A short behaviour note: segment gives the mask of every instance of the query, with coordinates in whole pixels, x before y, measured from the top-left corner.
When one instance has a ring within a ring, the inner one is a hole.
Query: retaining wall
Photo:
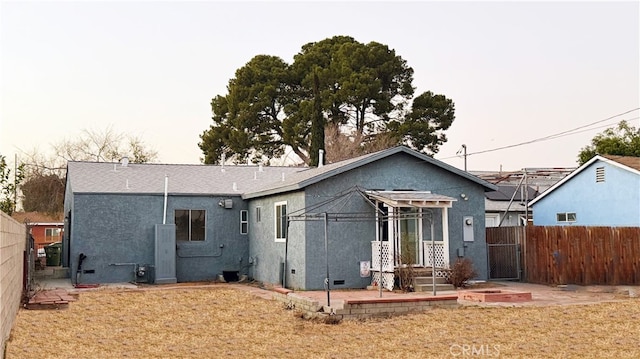
[[[353,320],[357,320],[378,317],[386,317],[426,311],[438,307],[458,307],[458,295],[447,295],[431,297],[407,298],[383,298],[349,299],[338,301],[330,307],[321,305],[318,301],[305,297],[287,289],[275,288],[273,297],[284,304],[291,309],[302,311],[306,317],[312,317],[320,315],[331,315],[336,317],[336,319]]]

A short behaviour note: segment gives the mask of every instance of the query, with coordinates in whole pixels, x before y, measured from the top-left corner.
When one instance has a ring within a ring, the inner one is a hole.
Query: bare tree
[[[326,162],[331,163],[386,149],[395,146],[399,144],[399,139],[388,133],[382,133],[375,136],[367,136],[357,132],[352,135],[345,134],[337,124],[329,124],[325,130],[325,140]]]
[[[80,161],[109,162],[118,161],[124,157],[128,157],[130,162],[135,163],[154,162],[157,158],[157,152],[149,147],[138,137],[116,131],[110,126],[103,130],[83,129],[78,136],[66,138],[52,145],[53,155],[47,155],[36,148],[22,154],[25,172],[25,181],[21,188],[23,208],[28,211],[36,211],[48,213],[55,213],[63,210],[64,192],[66,177],[67,161]]]
[[[66,138],[59,142],[52,145],[56,156],[67,161],[83,161],[106,162],[118,161],[124,157],[128,157],[131,162],[138,163],[152,162],[156,160],[157,156],[157,152],[147,147],[139,137],[129,135],[115,131],[111,126],[103,130],[84,129],[79,136],[72,138]]]

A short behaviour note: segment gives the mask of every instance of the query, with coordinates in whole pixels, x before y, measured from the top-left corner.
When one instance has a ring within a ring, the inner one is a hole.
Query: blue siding
[[[449,210],[450,264],[455,261],[458,248],[463,248],[466,256],[471,258],[478,273],[478,279],[487,279],[487,270],[484,216],[484,188],[478,184],[405,154],[398,154],[330,178],[305,188],[305,192],[255,199],[251,201],[251,220],[255,221],[255,207],[262,206],[262,222],[257,230],[257,224],[252,221],[251,256],[258,256],[258,263],[254,268],[254,279],[273,283],[278,281],[277,270],[284,257],[284,245],[273,241],[274,221],[272,216],[265,216],[273,211],[273,203],[287,199],[289,203],[289,212],[323,202],[356,185],[364,189],[391,190],[408,189],[433,192],[458,199]],[[330,221],[328,226],[330,282],[333,288],[363,288],[370,283],[370,278],[360,278],[360,261],[371,261],[371,241],[375,240],[375,222],[340,222]],[[323,289],[326,275],[326,258],[324,246],[324,221],[292,222],[289,234],[287,288],[314,290]],[[347,201],[336,201],[332,207],[318,208],[319,212],[369,212],[372,218],[376,213],[360,196],[353,196]],[[474,242],[462,243],[463,224],[462,216],[474,216]],[[440,209],[434,209],[436,236],[440,237],[442,226]],[[423,239],[430,239],[429,226],[424,220]],[[345,280],[345,285],[333,286],[333,280]],[[461,193],[467,194],[468,201],[462,200]]]
[[[82,266],[84,270],[93,269],[95,273],[82,274],[81,283],[101,283],[128,282],[134,280],[133,265],[124,265],[125,263],[146,264],[154,265],[155,225],[163,222],[163,195],[74,194],[72,204],[72,224],[70,234],[70,265],[72,277],[75,277],[79,254],[84,253],[87,257]],[[247,207],[238,197],[234,198],[234,209],[224,209],[217,205],[219,198],[206,196],[169,196],[167,210],[167,223],[174,223],[174,209],[206,209],[206,240],[202,242],[178,242],[176,268],[178,281],[198,281],[211,280],[226,270],[237,271],[241,274],[246,273],[248,257],[248,236],[239,234],[239,211]]]
[[[255,199],[250,201],[249,210],[249,218],[250,256],[252,263],[252,277],[256,280],[271,284],[281,284],[281,269],[285,259],[285,250],[288,261],[286,283],[287,287],[296,288],[305,288],[304,278],[305,274],[304,257],[305,259],[304,234],[305,222],[291,222],[288,230],[289,242],[287,249],[284,242],[275,242],[275,203],[285,201],[287,202],[287,212],[292,213],[305,207],[305,198],[303,192],[295,192],[275,196]],[[261,207],[261,222],[256,221],[256,207]],[[296,273],[291,273],[292,268]]]
[[[640,226],[640,176],[602,161],[597,161],[574,176],[533,205],[533,212],[534,224],[543,226],[556,225],[611,226]],[[557,222],[556,214],[565,212],[576,213],[576,222],[570,223]],[[596,170],[599,166],[605,168],[605,182],[596,183]]]

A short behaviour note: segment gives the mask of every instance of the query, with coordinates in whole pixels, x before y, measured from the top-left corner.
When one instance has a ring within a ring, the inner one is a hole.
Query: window
[[[498,227],[498,226],[500,223],[500,215],[498,214],[486,214],[485,217],[485,226],[486,228],[493,227]]]
[[[240,213],[240,234],[247,234],[248,232],[248,211],[246,210],[241,210]]]
[[[283,242],[286,240],[287,228],[287,202],[276,202],[275,205],[275,242]]]
[[[597,167],[596,170],[596,183],[600,183],[605,182],[605,168],[603,167]]]
[[[59,228],[45,228],[45,241],[48,242],[56,242],[61,240],[61,229]]]
[[[256,219],[255,217],[256,222],[261,222],[261,208],[259,205],[258,207],[256,207],[255,213]]]
[[[205,238],[206,210],[175,210],[176,240],[179,241],[204,241]]]
[[[569,212],[567,213],[557,213],[557,222],[575,222],[576,220],[576,213]]]

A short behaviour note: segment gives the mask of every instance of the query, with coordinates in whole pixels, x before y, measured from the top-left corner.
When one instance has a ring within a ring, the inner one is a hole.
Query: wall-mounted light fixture
[[[233,200],[231,199],[221,199],[218,203],[219,206],[226,209],[230,209],[233,208]]]
[[[468,196],[464,193],[463,193],[460,195],[462,199],[466,201],[468,200]]]

